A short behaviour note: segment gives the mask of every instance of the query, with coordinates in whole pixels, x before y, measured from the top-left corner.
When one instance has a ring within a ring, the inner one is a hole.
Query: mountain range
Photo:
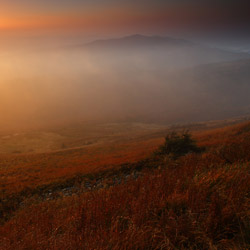
[[[138,58],[144,65],[149,62],[151,68],[155,66],[158,68],[180,68],[200,65],[201,64],[213,63],[238,60],[241,59],[246,59],[250,58],[250,54],[241,52],[234,52],[210,47],[206,45],[192,42],[187,40],[161,36],[148,36],[136,34],[134,35],[118,38],[102,40],[96,40],[80,46],[90,52],[96,57],[107,57],[111,60],[104,62],[107,63],[114,62],[121,66],[125,63],[124,59],[128,62],[128,66],[134,63],[130,61]]]

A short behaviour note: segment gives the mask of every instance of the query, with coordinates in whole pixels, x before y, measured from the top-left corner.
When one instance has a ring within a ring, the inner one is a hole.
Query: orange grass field
[[[41,185],[48,184],[54,181],[63,180],[67,178],[73,177],[78,174],[90,174],[113,167],[122,163],[133,162],[143,159],[151,154],[163,140],[162,138],[156,138],[136,142],[113,144],[115,143],[108,143],[104,146],[91,146],[87,148],[72,149],[49,153],[36,154],[10,155],[6,155],[0,156],[0,194],[3,193],[4,195],[21,191],[26,188],[33,188]]]
[[[29,202],[17,208],[7,219],[3,221],[0,230],[0,249],[73,249],[112,249],[116,250],[135,249],[141,250],[152,249],[206,249],[210,250],[231,249],[250,250],[250,122],[209,131],[196,131],[193,136],[199,146],[205,147],[205,151],[195,154],[191,153],[176,159],[167,156],[159,157],[150,154],[163,142],[162,138],[153,139],[129,144],[107,145],[105,149],[96,147],[92,148],[33,155],[7,156],[1,158],[1,187],[3,196],[23,190],[27,187],[31,188],[44,184],[50,183],[61,178],[65,179],[75,175],[95,172],[127,162],[134,162],[147,157],[151,163],[151,168],[141,168],[142,175],[136,179],[132,178],[120,184],[83,193],[74,194],[69,197],[62,196],[56,199],[45,200],[29,197]]]

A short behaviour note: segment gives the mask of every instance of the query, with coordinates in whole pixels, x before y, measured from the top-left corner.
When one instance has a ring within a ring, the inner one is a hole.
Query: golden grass
[[[131,180],[115,186],[72,196],[49,201],[32,202],[17,211],[0,229],[0,246],[4,249],[101,249],[112,249],[116,250],[135,249],[141,250],[158,249],[206,249],[211,250],[228,249],[249,249],[250,241],[250,124],[243,124],[214,131],[200,133],[195,135],[199,145],[206,146],[206,151],[201,154],[189,154],[176,160],[171,159],[166,156],[156,162],[158,169],[147,169],[143,171],[143,176],[136,180]],[[133,147],[129,148],[122,147],[126,158],[120,150],[121,155],[128,160],[133,159],[134,155]],[[134,149],[140,150],[140,146],[136,143]],[[109,154],[109,160],[112,161],[112,154]],[[151,141],[148,148],[152,149]],[[128,158],[131,152],[132,158]]]
[[[0,188],[2,195],[20,192],[26,188],[33,188],[53,182],[70,178],[78,174],[84,174],[95,173],[102,170],[110,169],[117,165],[128,162],[134,162],[142,159],[151,154],[157,147],[162,140],[161,138],[157,139],[149,139],[142,141],[138,141],[127,143],[123,143],[117,144],[111,143],[99,146],[93,146],[83,149],[77,149],[61,151],[51,153],[37,154],[0,156]]]

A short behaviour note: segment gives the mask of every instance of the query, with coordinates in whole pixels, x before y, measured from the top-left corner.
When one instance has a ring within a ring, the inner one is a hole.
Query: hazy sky
[[[0,30],[4,31],[8,30],[17,31],[39,31],[43,30],[48,31],[79,31],[88,33],[91,32],[118,32],[123,29],[125,32],[146,31],[158,33],[166,31],[168,29],[205,29],[212,29],[220,27],[224,28],[227,27],[237,29],[248,25],[249,21],[246,5],[244,6],[243,0],[233,1],[219,1],[171,0],[141,0],[137,1],[133,0],[53,0],[0,0]]]

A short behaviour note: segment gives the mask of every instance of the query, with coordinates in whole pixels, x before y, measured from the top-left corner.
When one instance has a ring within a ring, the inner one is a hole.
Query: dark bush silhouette
[[[202,152],[203,149],[197,146],[195,141],[191,138],[191,134],[187,131],[185,131],[179,134],[175,132],[173,132],[169,134],[165,137],[165,143],[161,146],[157,152],[158,155],[170,155],[174,158],[177,158],[181,156],[185,155],[189,153],[198,153]]]

